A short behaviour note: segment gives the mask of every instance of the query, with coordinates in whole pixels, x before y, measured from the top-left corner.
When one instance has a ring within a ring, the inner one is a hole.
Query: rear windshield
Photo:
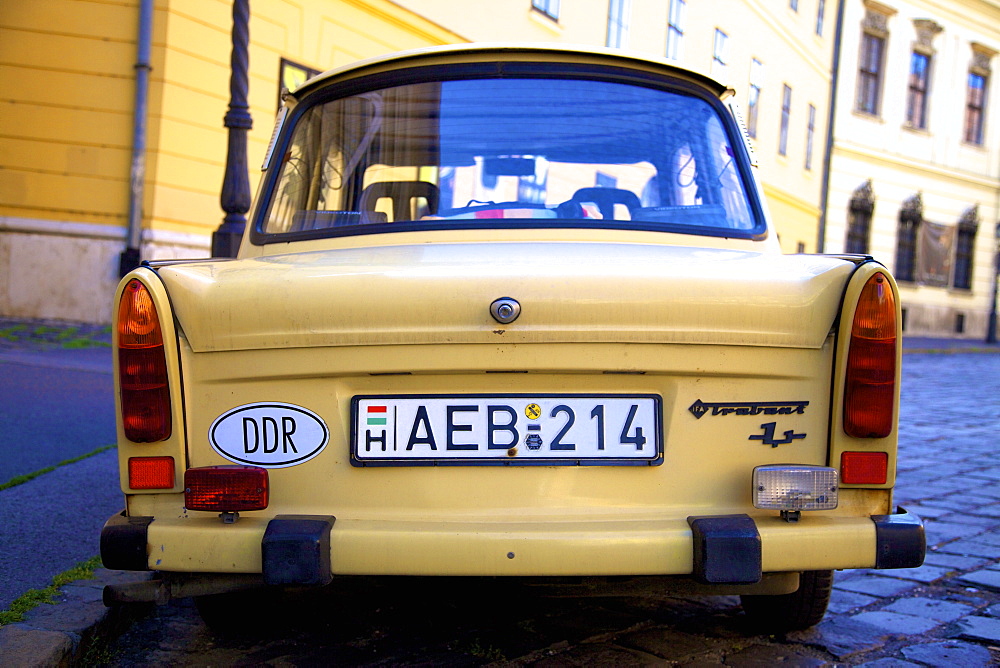
[[[280,239],[456,227],[622,227],[748,238],[763,231],[759,215],[750,203],[731,139],[716,105],[690,93],[598,80],[543,78],[498,78],[430,82],[388,87],[314,105],[298,116],[292,137],[285,146],[260,232]]]

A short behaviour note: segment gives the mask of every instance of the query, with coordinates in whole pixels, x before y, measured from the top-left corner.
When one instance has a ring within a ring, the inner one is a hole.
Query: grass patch
[[[15,342],[20,341],[22,333],[26,333],[27,327],[25,324],[18,324],[7,328],[0,330],[0,338]]]
[[[120,650],[116,651],[111,649],[109,645],[113,640],[100,637],[90,641],[76,665],[81,668],[98,667],[117,665],[121,656]]]
[[[56,340],[64,341],[76,337],[79,333],[79,327],[70,326],[61,330],[55,337]]]
[[[112,345],[107,342],[84,338],[74,339],[62,341],[61,347],[65,349],[82,349],[98,347],[109,347]]]
[[[48,334],[54,334],[60,332],[60,328],[45,325],[41,325],[36,327],[31,333],[35,336],[42,336]]]
[[[54,598],[58,593],[60,588],[75,581],[86,579],[93,579],[95,570],[102,565],[99,555],[84,561],[78,563],[68,570],[54,576],[50,585],[43,589],[34,589],[30,590],[13,601],[8,609],[0,612],[0,627],[12,623],[23,621],[25,614],[40,604],[55,604]]]
[[[25,483],[46,473],[51,472],[62,466],[75,463],[95,455],[99,454],[116,447],[112,444],[98,448],[93,451],[76,457],[62,461],[55,465],[47,467],[31,473],[16,476],[6,482],[0,484],[0,491]]]
[[[67,349],[76,349],[102,347],[110,347],[110,343],[101,339],[106,336],[111,334],[112,330],[111,326],[104,326],[100,328],[70,325],[66,326],[43,324],[19,323],[0,329],[0,340],[5,340],[13,343],[24,342],[32,342],[44,345],[52,344]]]
[[[482,645],[480,639],[476,638],[471,643],[467,650],[469,654],[477,658],[492,662],[501,662],[507,660],[501,649],[496,648],[491,645]]]

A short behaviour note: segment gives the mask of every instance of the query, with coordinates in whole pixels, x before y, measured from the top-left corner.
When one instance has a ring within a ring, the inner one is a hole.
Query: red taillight
[[[166,362],[161,329],[156,309],[149,291],[140,281],[133,279],[125,286],[119,306],[117,328],[119,375],[122,420],[126,438],[134,442],[152,442],[166,440],[171,435],[170,403]]]
[[[897,348],[895,301],[890,283],[885,275],[878,273],[870,278],[862,290],[857,306],[852,328],[846,375],[844,403],[844,429],[851,437],[868,438],[879,438],[888,436],[893,431]]]
[[[841,456],[841,482],[847,484],[883,484],[887,482],[888,462],[888,454],[884,452],[843,452]]]
[[[265,509],[268,505],[268,470],[259,467],[235,465],[189,468],[185,473],[185,507],[190,510],[197,510],[219,512],[233,512]]]
[[[128,484],[130,489],[170,489],[174,487],[175,469],[173,457],[165,456],[157,457],[133,457],[128,459]]]

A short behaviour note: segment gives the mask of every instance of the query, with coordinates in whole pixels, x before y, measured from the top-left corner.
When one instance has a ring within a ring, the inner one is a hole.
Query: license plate
[[[516,465],[659,465],[662,461],[661,398],[657,395],[530,394],[483,395],[399,395],[355,396],[352,402],[352,463],[356,465],[466,465],[489,464]]]

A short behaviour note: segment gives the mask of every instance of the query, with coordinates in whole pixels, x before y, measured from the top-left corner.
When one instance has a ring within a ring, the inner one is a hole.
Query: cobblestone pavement
[[[733,666],[977,666],[1000,665],[1000,459],[997,454],[1000,425],[1000,354],[906,354],[900,431],[901,451],[896,502],[925,518],[929,548],[925,565],[904,571],[839,571],[827,619],[811,630],[775,636],[757,633],[743,615],[737,597],[547,598],[526,586],[495,582],[351,580],[329,592],[288,597],[259,607],[259,627],[234,636],[209,632],[188,599],[155,609],[110,645],[92,644],[84,662],[90,665],[153,666],[263,665],[278,666],[342,665],[385,666],[391,665],[626,666],[634,665]]]

